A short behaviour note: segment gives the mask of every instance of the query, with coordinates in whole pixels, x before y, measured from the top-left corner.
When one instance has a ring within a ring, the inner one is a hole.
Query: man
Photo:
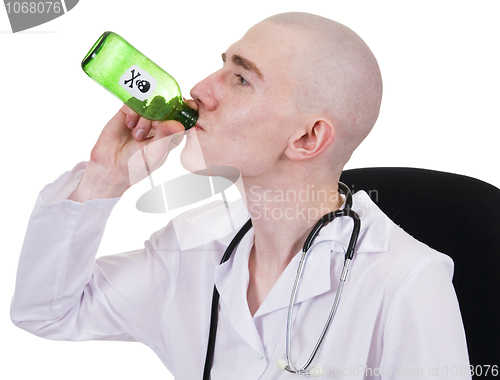
[[[231,210],[237,229],[251,216],[253,228],[245,235],[229,262],[217,265],[235,232],[225,229],[221,209],[207,206],[188,212],[151,237],[140,251],[94,259],[109,213],[123,191],[163,163],[174,135],[183,131],[182,124],[172,121],[150,123],[124,106],[105,127],[85,168],[79,166],[42,191],[31,220],[21,258],[11,315],[16,325],[45,338],[74,340],[97,339],[141,341],[151,347],[177,379],[201,379],[206,354],[213,285],[220,294],[216,344],[211,379],[272,379],[293,377],[275,364],[285,356],[285,329],[287,310],[303,243],[319,217],[344,206],[336,185],[346,161],[372,128],[378,116],[382,92],[380,72],[372,52],[355,33],[341,24],[313,15],[298,13],[278,14],[256,25],[223,54],[224,67],[193,87],[191,105],[201,113],[196,127],[187,132],[188,140],[181,158],[184,166],[194,171],[203,167],[230,166],[240,170],[245,206],[238,203]],[[390,221],[363,192],[355,194],[353,208],[361,217],[361,233],[338,312],[311,366],[316,374],[341,378],[453,378],[451,367],[461,368],[461,378],[469,378],[466,343],[458,305],[451,281],[453,268],[451,259],[414,240]],[[313,244],[294,306],[291,359],[300,368],[311,354],[332,306],[353,223],[341,217],[323,228]]]

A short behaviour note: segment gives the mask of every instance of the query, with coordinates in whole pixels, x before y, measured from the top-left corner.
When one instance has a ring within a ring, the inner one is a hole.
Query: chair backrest
[[[453,282],[460,305],[467,338],[471,365],[499,365],[500,355],[500,189],[479,180],[465,176],[425,169],[380,167],[348,170],[344,171],[340,180],[350,187],[353,192],[365,190],[376,204],[398,225],[418,240],[439,251],[448,255],[454,260],[455,269]]]

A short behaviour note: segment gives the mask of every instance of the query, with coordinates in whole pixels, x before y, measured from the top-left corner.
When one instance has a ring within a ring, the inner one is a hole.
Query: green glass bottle
[[[171,76],[141,53],[120,36],[115,33],[107,31],[101,36],[84,58],[81,65],[83,70],[93,79],[116,96],[142,117],[152,120],[176,120],[180,122],[188,129],[194,126],[198,118],[198,113],[184,104],[178,84]]]

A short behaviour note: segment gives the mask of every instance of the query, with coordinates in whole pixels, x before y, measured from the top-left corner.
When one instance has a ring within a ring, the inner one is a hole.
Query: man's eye
[[[251,84],[243,77],[243,76],[239,74],[235,74],[236,76],[239,80],[239,84],[243,86],[247,86]]]

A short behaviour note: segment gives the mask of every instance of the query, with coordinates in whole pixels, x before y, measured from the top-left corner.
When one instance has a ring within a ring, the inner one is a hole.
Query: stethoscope
[[[352,195],[350,189],[344,183],[339,182],[338,186],[340,191],[344,194],[346,198],[344,208],[324,215],[316,224],[311,231],[306,240],[302,250],[302,255],[290,299],[288,310],[286,333],[286,359],[280,359],[277,364],[282,369],[295,374],[310,376],[322,376],[321,368],[317,367],[309,369],[308,368],[317,353],[324,338],[333,320],[339,305],[342,291],[347,275],[350,263],[353,258],[354,252],[360,229],[360,219],[357,213],[352,210]],[[316,344],[307,362],[300,368],[293,366],[291,356],[291,336],[293,312],[293,307],[298,287],[309,252],[314,240],[322,228],[336,218],[347,216],[353,220],[354,224],[351,236],[345,256],[344,263],[340,278],[336,296],[326,323]],[[214,286],[208,344],[203,376],[203,380],[209,380],[213,360],[218,319],[219,294],[215,286]],[[245,235],[252,226],[250,218],[235,236],[227,248],[220,263],[221,265],[228,260]]]

